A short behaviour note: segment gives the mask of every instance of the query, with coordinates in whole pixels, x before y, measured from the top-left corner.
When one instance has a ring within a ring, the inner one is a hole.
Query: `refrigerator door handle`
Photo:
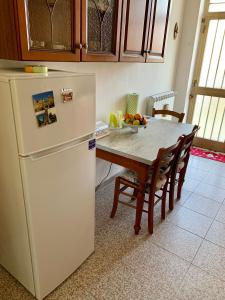
[[[54,148],[52,148],[48,150],[41,151],[37,153],[30,155],[26,157],[21,157],[24,159],[30,158],[32,161],[36,161],[42,159],[42,158],[46,158],[51,156],[56,155],[61,152],[66,151],[67,151],[85,143],[89,142],[91,139],[89,139],[85,138],[72,143],[72,144],[62,146]],[[92,140],[95,140],[94,137]]]

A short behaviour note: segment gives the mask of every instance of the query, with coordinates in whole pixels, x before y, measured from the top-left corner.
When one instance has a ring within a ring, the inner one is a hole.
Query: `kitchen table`
[[[148,178],[148,170],[156,158],[160,148],[166,148],[176,143],[178,138],[182,135],[191,133],[194,126],[190,124],[178,123],[161,119],[151,118],[146,128],[140,128],[137,133],[132,132],[131,127],[111,131],[109,135],[97,140],[96,156],[101,159],[111,162],[136,172],[140,183],[141,190],[144,190],[145,183]],[[144,201],[144,194],[140,192],[137,197],[135,225],[134,226],[135,234],[138,234],[141,228],[141,220]]]

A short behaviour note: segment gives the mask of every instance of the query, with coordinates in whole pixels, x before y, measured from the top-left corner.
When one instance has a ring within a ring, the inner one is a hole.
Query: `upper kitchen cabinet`
[[[82,61],[118,61],[119,55],[119,41],[120,37],[121,15],[122,0],[82,0],[82,46],[81,44],[82,52]]]
[[[147,45],[148,31],[149,9],[150,9],[151,1],[147,0],[124,0],[123,4],[122,21],[121,36],[120,57],[120,61],[130,61],[145,62]]]
[[[14,0],[1,0],[0,3],[0,32],[1,30],[0,39],[0,58],[8,59],[12,59],[19,60],[20,58],[20,50],[18,36],[18,27],[16,10],[14,8]]]
[[[0,58],[19,60],[42,61],[74,61],[99,62],[114,61],[143,62],[163,62],[164,56],[166,37],[170,6],[170,0],[6,0],[0,0],[0,26],[1,30],[0,39]]]
[[[17,0],[17,5],[19,25],[22,59],[25,60],[44,60],[67,61],[80,61],[80,0]]]
[[[0,41],[0,57],[8,59],[25,60],[62,61],[80,61],[80,0],[10,0],[0,2],[0,29],[2,27]]]
[[[146,63],[147,62],[163,62],[164,60],[165,42],[166,44],[167,30],[169,17],[170,5],[171,0],[152,0],[152,8],[150,14],[149,34]]]
[[[141,62],[163,62],[169,14],[170,6],[170,0],[124,0],[123,3],[121,36],[120,55],[120,61]]]

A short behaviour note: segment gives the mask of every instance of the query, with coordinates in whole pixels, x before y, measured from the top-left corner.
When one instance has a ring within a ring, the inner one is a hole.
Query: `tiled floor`
[[[141,299],[156,300],[160,299],[171,300],[202,299],[206,300],[225,299],[225,186],[225,164],[220,163],[192,156],[190,162],[181,200],[177,203],[173,212],[168,214],[164,223],[160,219],[160,207],[156,207],[155,214],[155,224],[154,233],[151,237],[147,232],[147,220],[146,215],[143,216],[142,229],[138,237],[133,234],[134,211],[126,207],[119,207],[117,214],[113,220],[109,218],[111,208],[114,187],[112,182],[98,190],[96,200],[96,251],[83,265],[46,299],[50,300],[67,299],[82,300],[107,299],[124,300]],[[5,300],[30,300],[34,298],[4,270],[0,268],[0,299]]]

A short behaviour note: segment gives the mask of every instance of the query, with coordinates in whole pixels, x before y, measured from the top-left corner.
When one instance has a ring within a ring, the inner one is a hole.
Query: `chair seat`
[[[138,184],[138,178],[135,172],[128,170],[126,170],[124,174],[121,177],[133,183],[134,183]],[[157,179],[156,187],[157,191],[159,190],[163,187],[167,180],[165,175],[159,175],[159,177]],[[149,177],[146,183],[146,188],[145,186],[146,192],[147,192],[149,188],[152,178],[152,170],[150,169],[149,173]]]

